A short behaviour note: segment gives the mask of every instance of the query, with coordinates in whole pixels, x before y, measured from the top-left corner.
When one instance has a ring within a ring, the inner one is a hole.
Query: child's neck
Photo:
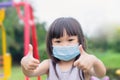
[[[74,62],[74,58],[73,60],[67,61],[60,61],[58,64],[60,68],[63,72],[68,70],[71,69]]]

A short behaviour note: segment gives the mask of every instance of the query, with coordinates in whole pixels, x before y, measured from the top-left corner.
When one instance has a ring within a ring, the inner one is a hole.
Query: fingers
[[[88,59],[88,55],[84,50],[82,46],[82,45],[79,46],[80,54],[81,54],[79,58],[74,62],[74,66],[78,67],[78,68],[83,70],[84,72],[88,71],[89,67],[88,63],[89,65],[88,61],[89,63]]]
[[[32,62],[28,63],[27,71],[28,70],[34,70],[40,65],[37,63]]]
[[[81,62],[80,61],[79,59],[74,62],[74,66],[75,66],[80,69],[84,71],[82,72],[87,72],[88,70],[88,66],[85,64]]]
[[[33,47],[30,43],[29,45],[29,49],[28,54],[32,56],[33,56]]]
[[[39,60],[38,60],[34,58],[30,58],[32,59],[28,58],[24,60],[24,63],[23,61],[21,62],[25,64],[22,64],[26,70],[35,70],[39,65]]]
[[[85,52],[81,44],[79,47],[79,49],[81,54],[85,54]]]
[[[41,62],[37,59],[33,58],[32,62],[33,60],[33,63],[39,64]]]
[[[78,59],[74,62],[74,66],[78,66],[82,59],[82,55],[86,53],[85,52],[81,44],[79,47],[79,48],[81,56],[78,58],[80,59]]]
[[[33,61],[32,59],[33,63],[39,64],[39,60],[34,58],[33,55],[33,47],[30,43],[29,45],[29,50],[28,54],[30,54],[33,58],[32,57]]]
[[[83,70],[85,72],[89,71],[92,67],[93,65],[93,57],[92,57],[84,51],[83,47],[82,46],[81,44],[79,47],[80,53],[80,57],[74,62],[74,66],[78,67],[78,68]]]
[[[74,66],[78,66],[79,64],[79,60],[77,60],[74,62]]]
[[[33,48],[31,44],[29,44],[29,48],[28,55],[26,55],[26,56],[22,58],[21,63],[22,66],[27,70],[34,70],[38,67],[40,62],[39,61],[39,60],[34,58],[33,55]]]
[[[74,62],[74,66],[75,66],[81,69],[85,69],[84,65],[85,67],[85,64],[79,61],[81,60],[79,59]]]

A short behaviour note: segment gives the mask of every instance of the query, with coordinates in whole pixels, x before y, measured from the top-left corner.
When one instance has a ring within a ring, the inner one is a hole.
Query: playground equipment
[[[0,80],[8,80],[10,78],[11,72],[11,55],[8,53],[6,53],[6,33],[4,27],[2,23],[4,19],[5,15],[5,9],[0,9],[0,28],[2,32],[2,39],[1,37],[2,41],[2,55],[0,55],[0,72],[1,70],[0,75]]]
[[[39,59],[38,50],[37,38],[36,33],[36,29],[34,21],[34,17],[32,12],[33,12],[31,5],[26,1],[28,0],[25,0],[21,2],[16,3],[11,1],[11,0],[8,2],[0,3],[0,8],[3,7],[9,7],[13,6],[16,7],[16,8],[19,18],[23,20],[24,22],[24,55],[27,55],[29,47],[30,41],[30,30],[33,30],[31,31],[32,33],[32,38],[33,52],[34,53],[33,56],[37,59]],[[25,8],[24,9],[24,15],[21,14],[21,7]],[[26,76],[25,80],[29,80],[28,76],[27,78]],[[40,76],[38,76],[38,80],[40,80]]]
[[[37,38],[36,33],[36,27],[34,21],[34,17],[32,12],[32,8],[30,4],[26,1],[25,2],[21,2],[13,5],[15,6],[17,11],[20,18],[21,19],[23,20],[25,25],[24,28],[24,55],[27,55],[28,51],[29,46],[28,48],[28,46],[30,43],[30,30],[32,30],[32,37],[33,51],[34,55],[33,53],[34,58],[39,59],[38,50]],[[21,6],[25,7],[24,8],[24,16],[21,14],[20,9]],[[38,76],[38,80],[40,80],[40,76]],[[26,80],[29,80],[28,76],[27,78],[26,76]]]
[[[32,11],[32,7],[31,6],[27,1],[27,0],[22,2],[16,3],[15,3],[11,1],[10,2],[2,3],[1,2],[0,7],[8,7],[12,6],[16,7],[16,8],[19,18],[23,20],[24,22],[24,26],[25,24],[24,29],[24,55],[27,55],[28,51],[28,46],[30,42],[30,30],[32,30],[32,41],[34,54],[32,55],[37,59],[39,59],[38,51],[37,38],[36,33],[36,29],[34,21],[34,17]],[[21,5],[24,9],[24,17],[21,13]],[[101,79],[99,79],[95,77],[91,77],[91,80],[99,80]],[[109,77],[106,77],[101,80],[108,80],[109,80]],[[25,80],[29,80],[28,76],[27,78],[26,76]],[[38,80],[40,80],[40,76],[38,76]]]

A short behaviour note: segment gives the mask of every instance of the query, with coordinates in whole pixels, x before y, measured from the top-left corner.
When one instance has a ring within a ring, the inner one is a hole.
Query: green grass
[[[23,74],[20,66],[13,66],[12,68],[12,72],[11,76],[9,80],[25,80],[25,78],[24,74]],[[46,75],[44,75],[42,76],[41,77],[42,80],[46,80]],[[32,77],[34,78],[30,78],[30,80],[37,80],[37,77]]]
[[[99,59],[103,61],[103,62],[107,68],[112,68],[112,69],[116,68],[120,68],[120,53],[115,52],[111,51],[107,51],[102,53],[97,53],[95,54]]]

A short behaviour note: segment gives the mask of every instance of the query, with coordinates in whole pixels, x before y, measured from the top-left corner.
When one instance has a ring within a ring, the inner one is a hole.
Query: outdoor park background
[[[116,75],[115,72],[118,69],[120,69],[120,21],[118,18],[117,21],[114,17],[108,18],[104,15],[104,12],[101,13],[103,14],[98,14],[96,15],[94,9],[93,10],[91,14],[93,15],[91,16],[90,13],[82,13],[82,15],[86,15],[88,14],[88,17],[90,16],[90,18],[89,18],[86,19],[86,16],[85,17],[86,20],[82,21],[82,19],[84,19],[85,18],[80,15],[77,14],[77,15],[82,17],[78,17],[76,18],[81,20],[81,22],[82,26],[86,39],[87,45],[87,52],[95,55],[103,61],[107,69],[107,74],[110,78],[110,80],[120,80],[120,76]],[[22,21],[18,18],[18,16],[14,7],[8,7],[10,8],[6,8],[6,14],[4,22],[3,21],[6,30],[7,40],[7,52],[9,52],[12,56],[12,72],[10,80],[23,80],[24,78],[24,76],[21,70],[20,63],[20,61],[23,56],[23,49],[24,51],[23,42],[23,33],[24,35],[23,29],[24,25]],[[43,13],[46,11],[41,11],[41,13],[36,13],[38,9],[38,7],[34,9],[34,10],[36,14],[35,19],[37,32],[38,42],[38,46],[40,58],[40,62],[41,61],[47,58],[46,52],[45,41],[45,36],[47,32],[47,28],[52,21],[55,19],[53,18],[51,18],[51,22],[48,22],[43,19],[43,22],[38,15],[43,17]],[[0,54],[2,53],[1,38],[1,30],[0,33]],[[77,16],[69,15],[71,14],[66,14],[62,16],[70,16],[76,17]],[[99,21],[106,19],[106,22],[103,23]],[[99,25],[93,24],[99,22],[100,22]],[[8,0],[0,0],[0,2],[6,1]],[[92,22],[88,22],[91,20],[93,21],[92,24],[89,24]],[[43,80],[44,80],[45,76],[42,76]],[[98,16],[95,21],[95,16]],[[112,12],[118,14],[119,12]],[[54,16],[49,16],[49,18],[52,17],[54,17]],[[99,9],[102,11],[102,10],[100,7]],[[111,20],[113,19],[114,21],[112,22]],[[37,80],[33,78],[32,80]],[[118,11],[119,11],[118,8],[116,7]],[[84,21],[86,21],[86,24],[83,23],[85,23]],[[55,18],[58,17],[56,15]],[[103,0],[102,4],[104,2]],[[96,5],[92,6],[95,7],[95,6]],[[76,9],[79,10],[79,9],[80,8]],[[112,8],[108,9],[110,10]],[[95,26],[97,28],[94,28]],[[103,4],[106,5],[108,4]],[[110,12],[111,12],[111,11],[107,11]],[[102,19],[100,18],[103,17]],[[91,0],[93,1],[95,0]],[[114,0],[116,1],[118,0]],[[46,9],[45,7],[44,9]],[[83,12],[85,12],[84,10]],[[62,12],[60,13],[62,14]],[[111,14],[113,13],[109,13]],[[93,18],[94,20],[92,20]],[[92,27],[93,25],[94,27]],[[34,8],[34,5],[33,6]],[[102,15],[104,16],[101,16]],[[119,16],[118,17],[119,19]],[[98,20],[99,19],[101,20]],[[90,30],[92,31],[89,31]]]

